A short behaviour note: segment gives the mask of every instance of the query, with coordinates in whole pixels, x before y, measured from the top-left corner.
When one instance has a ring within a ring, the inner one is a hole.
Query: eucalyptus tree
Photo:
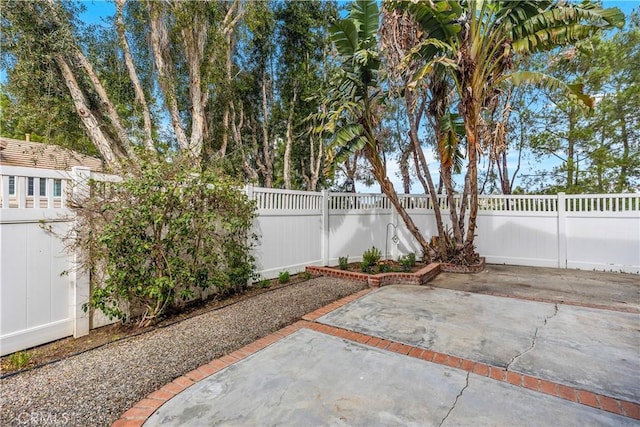
[[[453,220],[455,253],[457,262],[472,263],[478,258],[474,245],[478,207],[478,160],[489,138],[485,131],[484,115],[508,84],[531,82],[564,89],[588,106],[592,106],[592,99],[581,92],[582,86],[569,86],[545,74],[513,70],[514,57],[551,50],[559,46],[570,45],[591,35],[602,29],[624,24],[624,16],[617,8],[603,9],[590,1],[577,4],[554,1],[467,1],[463,2],[445,1],[413,2],[415,1],[389,1],[388,8],[405,10],[413,17],[425,36],[411,52],[412,58],[422,60],[424,64],[414,75],[414,80],[421,81],[431,74],[438,65],[445,67],[456,88],[457,108],[464,122],[469,192],[468,227],[463,228],[465,212],[461,210],[458,222]],[[450,205],[451,213],[456,209]]]
[[[200,161],[204,142],[209,137],[205,120],[212,92],[219,88],[222,78],[217,65],[224,52],[224,35],[233,29],[242,15],[242,3],[238,0],[227,2],[161,2],[127,3],[123,0],[116,0],[116,14],[112,34],[117,43],[116,55],[119,72],[110,74],[94,59],[103,57],[90,55],[77,18],[78,10],[74,3],[49,0],[40,2],[2,1],[3,55],[12,66],[7,71],[9,83],[17,72],[45,67],[53,72],[59,87],[66,87],[66,94],[88,136],[108,165],[116,167],[122,159],[136,159],[136,146],[157,152],[164,144],[157,135],[164,118],[169,116],[171,133],[169,140],[174,142],[177,149]],[[126,18],[127,8],[134,9],[139,15],[135,25],[145,28],[154,67],[153,79],[144,79],[149,75],[145,60],[136,56],[131,48]],[[121,94],[115,94],[109,80],[128,76],[118,87],[125,87],[130,99],[120,102],[116,101]]]
[[[326,89],[328,58],[329,53],[327,48],[330,44],[327,28],[331,19],[336,19],[337,7],[331,2],[315,0],[309,1],[282,2],[276,6],[275,15],[277,21],[276,40],[280,51],[278,65],[276,71],[277,84],[285,126],[283,138],[284,142],[283,165],[282,177],[285,188],[304,187],[314,191],[320,179],[324,148],[323,140],[309,130],[309,124],[304,122],[305,117],[321,108],[317,94]]]

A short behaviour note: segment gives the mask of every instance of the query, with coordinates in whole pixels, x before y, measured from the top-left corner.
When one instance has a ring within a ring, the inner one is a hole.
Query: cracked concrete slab
[[[415,286],[389,286],[380,289],[318,319],[319,322],[460,357],[493,365],[586,390],[640,403],[640,315],[634,314],[564,305],[553,304]]]
[[[470,374],[468,386],[458,400],[442,426],[587,426],[639,426],[638,421],[547,395],[514,386],[510,384],[494,381],[488,378]]]
[[[144,426],[166,425],[298,425],[302,426],[321,425],[415,425],[438,425],[448,412],[466,383],[466,372],[426,362],[303,329],[192,386],[169,401],[148,419]]]
[[[510,369],[563,383],[572,386],[635,402],[640,402],[640,315],[570,306],[561,306],[557,315],[547,321],[547,326],[539,329],[533,349],[515,360]]]
[[[146,421],[145,426],[258,425],[263,426],[286,425],[296,426],[319,425],[355,426],[393,425],[414,426],[503,425],[597,425],[624,426],[639,425],[638,421],[466,372],[308,330],[301,329],[272,345],[193,385],[164,404]]]
[[[529,349],[538,327],[556,312],[554,304],[542,303],[441,289],[412,286],[388,286],[380,289],[348,305],[319,318],[318,322],[445,353],[505,368],[516,357]]]

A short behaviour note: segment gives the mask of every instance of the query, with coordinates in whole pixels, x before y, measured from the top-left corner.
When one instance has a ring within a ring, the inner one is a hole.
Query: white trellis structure
[[[62,242],[41,226],[51,227],[58,235],[66,233],[75,219],[67,206],[67,194],[86,191],[84,184],[89,177],[101,180],[113,180],[119,178],[95,173],[80,166],[67,171],[0,166],[1,185],[0,216],[0,351],[2,355],[71,335],[79,336],[106,322],[99,316],[89,316],[80,309],[89,295],[89,281],[74,269],[77,256],[65,252]],[[478,252],[491,263],[614,271],[640,274],[640,194],[586,195],[566,195],[561,193],[555,196],[524,195],[510,196],[480,196],[476,243]],[[333,265],[344,255],[357,262],[364,251],[374,245],[391,257],[410,252],[419,252],[419,248],[386,198],[378,194],[365,194],[294,191],[247,187],[246,194],[257,203],[258,215],[254,223],[259,242],[255,252],[259,273],[265,278],[277,277],[281,271],[298,272],[308,265]],[[427,239],[437,234],[431,199],[423,195],[401,195],[401,202]],[[448,206],[446,197],[438,196],[438,203],[446,219]],[[397,234],[397,244],[392,242],[392,234]]]

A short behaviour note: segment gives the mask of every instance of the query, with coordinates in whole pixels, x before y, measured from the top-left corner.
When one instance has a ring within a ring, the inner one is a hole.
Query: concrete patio
[[[294,325],[178,378],[130,409],[114,425],[136,424],[153,425],[613,425],[640,425],[640,317],[638,309],[638,276],[582,272],[573,272],[559,281],[555,269],[520,270],[512,267],[488,266],[503,272],[491,275],[440,275],[432,284],[440,287],[398,285],[362,292],[310,314]],[[464,286],[481,287],[483,294],[452,288]],[[532,278],[522,287],[521,272]],[[587,286],[600,281],[600,286]]]

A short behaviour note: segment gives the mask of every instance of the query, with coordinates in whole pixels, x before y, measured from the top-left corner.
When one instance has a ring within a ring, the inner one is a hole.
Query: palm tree
[[[458,99],[458,111],[464,122],[470,199],[468,225],[456,237],[456,250],[462,254],[465,262],[474,262],[478,256],[473,245],[475,234],[478,203],[477,164],[484,145],[483,128],[483,114],[495,101],[507,84],[533,83],[562,89],[589,108],[593,101],[583,93],[580,85],[570,86],[541,73],[513,71],[514,57],[552,49],[577,42],[603,29],[624,24],[624,15],[616,8],[604,9],[588,1],[576,4],[558,0],[550,1],[495,1],[479,0],[457,1],[428,1],[392,0],[385,3],[386,8],[406,11],[411,15],[424,33],[422,40],[411,52],[413,59],[419,58],[425,64],[413,75],[416,81],[426,79],[436,70],[445,69],[454,83]],[[464,209],[459,214],[459,224],[464,224]],[[450,206],[452,213],[456,207]]]
[[[372,173],[381,188],[405,223],[408,229],[423,249],[423,258],[430,261],[434,253],[422,234],[402,205],[393,185],[387,176],[383,147],[378,137],[379,114],[383,100],[383,92],[378,81],[379,75],[380,61],[377,43],[377,33],[379,25],[379,12],[376,0],[354,1],[348,17],[337,22],[330,27],[331,39],[340,55],[341,69],[325,100],[327,111],[316,116],[322,116],[324,123],[323,130],[332,135],[332,139],[327,149],[327,161],[330,169],[343,162],[356,153],[362,153],[370,164]]]

